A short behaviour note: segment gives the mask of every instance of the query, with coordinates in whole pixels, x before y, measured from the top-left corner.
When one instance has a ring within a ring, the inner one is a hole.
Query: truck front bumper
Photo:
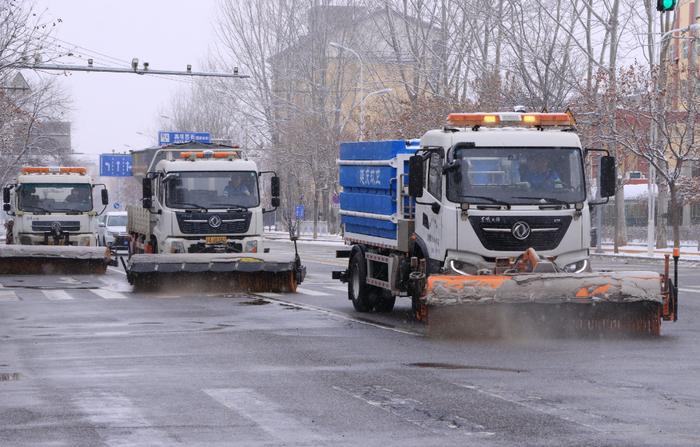
[[[235,238],[227,236],[204,236],[195,240],[180,238],[167,238],[163,243],[161,253],[259,253],[268,252],[264,248],[264,243],[262,238],[258,236]]]
[[[53,233],[19,233],[18,238],[15,242],[23,245],[60,245],[83,246],[96,246],[96,238],[94,234],[88,233],[64,233],[56,239],[60,242],[56,244],[55,239]],[[67,239],[67,245],[65,242]]]

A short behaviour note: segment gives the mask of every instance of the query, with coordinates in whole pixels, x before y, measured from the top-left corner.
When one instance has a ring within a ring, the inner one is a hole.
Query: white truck
[[[427,320],[429,309],[431,325],[459,327],[485,303],[514,305],[519,311],[523,304],[556,304],[558,312],[538,308],[537,319],[565,316],[579,325],[597,329],[609,325],[658,334],[661,319],[675,319],[675,290],[669,277],[650,272],[620,273],[592,273],[590,266],[590,207],[603,202],[590,199],[584,157],[594,149],[582,149],[573,118],[567,113],[452,113],[445,128],[427,131],[418,142],[387,141],[340,144],[341,212],[345,241],[353,248],[337,252],[339,257],[349,257],[348,269],[332,273],[334,278],[348,283],[348,296],[357,311],[392,311],[397,296],[411,296],[416,317]],[[601,173],[598,187],[602,198],[611,197],[615,190],[615,158],[605,155],[595,160]],[[500,306],[496,318],[478,317],[492,325],[509,313]],[[567,306],[572,302],[591,306]]]
[[[138,288],[157,288],[166,284],[194,282],[203,286],[224,282],[232,290],[240,289],[264,291],[294,291],[303,278],[305,272],[296,254],[270,254],[263,239],[263,213],[273,212],[279,204],[279,179],[273,171],[260,172],[254,162],[247,159],[244,151],[237,147],[200,143],[188,143],[164,147],[155,154],[143,182],[143,194],[142,205],[127,206],[128,217],[127,230],[131,237],[128,265],[125,265],[128,280]],[[271,208],[263,208],[261,178],[270,175]]]
[[[27,273],[38,269],[45,273],[60,265],[60,270],[95,271],[103,272],[110,261],[109,250],[97,247],[96,229],[98,215],[103,212],[109,199],[105,185],[95,183],[84,167],[23,167],[15,181],[3,188],[3,210],[13,218],[7,222],[6,246],[0,252],[0,271],[6,272]],[[98,211],[93,201],[94,192],[98,187],[101,191],[102,210]]]

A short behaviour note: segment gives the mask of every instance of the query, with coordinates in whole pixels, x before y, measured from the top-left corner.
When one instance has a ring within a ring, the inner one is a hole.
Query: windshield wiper
[[[519,196],[517,196],[512,198],[521,199],[529,199],[536,200],[539,202],[545,201],[545,203],[555,204],[568,205],[570,204],[570,202],[564,201],[556,198],[544,197]]]
[[[179,207],[177,206],[185,207],[189,207],[185,209],[194,209],[203,210],[204,212],[208,212],[208,209],[202,206],[195,204],[183,202],[177,202],[172,204],[172,206]]]
[[[491,197],[476,195],[460,195],[460,198],[472,198],[485,200],[491,203],[502,206],[510,206],[510,204],[506,202],[491,198]]]
[[[42,207],[31,205],[22,205],[22,208],[31,208],[45,213],[49,214],[52,212]]]
[[[227,209],[244,211],[248,210],[248,207],[242,205],[236,204],[225,204],[217,203],[215,204],[211,204],[211,207],[227,207]]]

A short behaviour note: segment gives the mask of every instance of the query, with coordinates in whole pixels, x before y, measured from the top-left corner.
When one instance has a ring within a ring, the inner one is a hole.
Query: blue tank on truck
[[[411,199],[406,195],[401,195],[401,186],[407,183],[408,163],[408,157],[415,154],[419,147],[419,140],[389,140],[380,141],[340,143],[339,180],[343,190],[340,195],[340,208],[341,220],[346,234],[362,235],[376,238],[397,240],[397,219],[404,215],[412,205]],[[403,202],[403,209],[398,209],[399,202]]]

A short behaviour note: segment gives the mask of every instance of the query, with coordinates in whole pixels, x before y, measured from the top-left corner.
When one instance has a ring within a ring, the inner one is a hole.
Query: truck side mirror
[[[106,188],[103,188],[101,191],[101,198],[102,204],[106,206],[107,205],[109,204],[109,197],[108,192]]]
[[[415,155],[409,158],[409,196],[416,198],[422,197],[424,185],[424,161],[423,156]]]
[[[603,156],[600,160],[600,190],[601,192],[600,197],[605,198],[610,197],[615,195],[616,187],[616,161],[614,156]]]
[[[142,203],[144,208],[150,209],[152,206],[152,181],[148,178],[143,178],[142,181]]]
[[[10,211],[10,188],[9,186],[5,186],[2,190],[2,202],[3,204],[2,209],[6,211]]]
[[[271,179],[271,195],[274,199],[275,198],[280,196],[280,182],[279,177],[275,176],[274,175]]]

